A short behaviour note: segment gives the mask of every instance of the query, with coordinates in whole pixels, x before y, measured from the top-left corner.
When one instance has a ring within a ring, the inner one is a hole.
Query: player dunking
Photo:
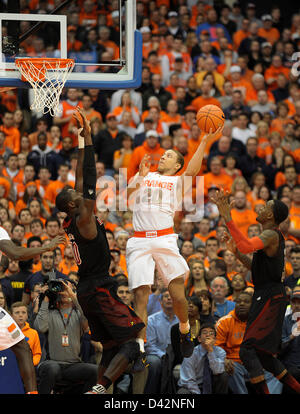
[[[31,349],[25,339],[24,335],[16,323],[12,318],[4,309],[0,307],[0,350],[10,349],[14,352],[26,393],[31,394],[37,394],[37,387],[35,369],[33,362]],[[25,247],[15,245],[4,228],[0,228],[0,259],[2,255],[2,251],[8,258],[15,260],[21,260],[25,261],[30,259],[47,251],[53,250],[60,244],[65,243],[66,239],[62,236],[58,236],[51,241],[48,245],[36,248],[23,248]]]
[[[94,214],[96,201],[96,172],[94,148],[92,142],[90,125],[81,109],[77,108],[78,114],[74,113],[80,127],[78,137],[78,161],[76,171],[75,189],[66,188],[61,191],[56,199],[56,205],[59,210],[67,213],[64,223],[64,228],[71,242],[78,267],[79,282],[77,288],[78,300],[90,327],[92,340],[101,342],[103,346],[103,353],[98,372],[98,382],[88,394],[104,394],[107,389],[126,369],[129,363],[135,360],[139,355],[139,348],[135,338],[144,325],[140,318],[135,314],[133,310],[123,303],[116,294],[118,284],[109,276],[110,254],[104,224],[97,219]]]
[[[256,219],[262,226],[262,232],[259,236],[248,239],[242,234],[232,220],[230,211],[233,204],[229,205],[228,196],[221,190],[214,199],[235,243],[228,241],[228,246],[235,254],[237,258],[251,270],[254,287],[254,293],[244,336],[240,349],[240,357],[250,376],[250,380],[258,394],[268,394],[269,391],[264,378],[263,368],[271,373],[280,381],[290,388],[293,392],[300,393],[300,384],[287,371],[281,362],[274,356],[280,351],[283,319],[288,301],[286,296],[285,287],[281,281],[284,268],[284,239],[277,226],[288,217],[288,208],[283,202],[276,200],[270,200],[260,211]],[[252,260],[245,254],[254,252]]]
[[[135,202],[133,210],[133,220],[134,236],[127,241],[126,257],[130,290],[134,290],[135,311],[147,325],[147,305],[150,292],[150,287],[154,282],[154,274],[155,266],[167,285],[173,302],[174,311],[180,322],[179,327],[181,335],[181,352],[184,357],[188,357],[192,354],[194,347],[190,337],[190,328],[188,320],[188,309],[184,286],[184,281],[188,274],[189,269],[186,262],[179,252],[177,244],[177,236],[173,229],[174,223],[173,219],[175,211],[180,204],[182,198],[191,188],[186,182],[185,177],[191,177],[189,181],[198,174],[201,167],[206,145],[220,133],[223,128],[219,128],[216,132],[205,135],[188,165],[185,172],[180,176],[175,174],[183,167],[184,160],[181,154],[175,150],[167,150],[160,159],[157,172],[150,172],[149,158],[146,154],[140,165],[138,172],[128,186],[128,198],[135,191]],[[140,367],[136,366],[136,370],[141,369],[146,362],[144,346],[145,328],[139,335],[138,341],[140,346]]]

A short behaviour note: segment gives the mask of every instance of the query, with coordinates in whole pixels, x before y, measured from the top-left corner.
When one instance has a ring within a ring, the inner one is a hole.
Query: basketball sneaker
[[[146,353],[144,352],[140,352],[140,354],[136,360],[135,361],[133,365],[131,370],[133,374],[134,373],[140,372],[142,371],[149,366],[149,363],[147,362]]]
[[[194,346],[193,341],[191,337],[191,333],[189,332],[186,334],[182,334],[180,331],[180,347],[181,353],[184,358],[187,358],[191,356],[193,352],[194,348]]]
[[[98,385],[93,386],[91,390],[85,393],[86,394],[106,394],[106,391],[105,387],[100,384],[96,384]]]

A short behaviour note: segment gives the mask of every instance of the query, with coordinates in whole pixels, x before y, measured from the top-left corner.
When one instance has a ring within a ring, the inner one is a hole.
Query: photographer
[[[57,383],[64,382],[76,385],[82,381],[82,388],[79,392],[85,392],[97,383],[97,365],[82,362],[80,355],[81,336],[88,330],[88,324],[79,305],[74,285],[70,281],[54,280],[49,283],[49,289],[46,291],[34,323],[34,328],[42,333],[47,333],[48,359],[41,363],[38,368],[39,384],[39,394],[50,394]],[[49,306],[50,302],[55,303],[55,307]]]
[[[22,302],[28,305],[30,302],[30,295],[34,285],[37,283],[46,284],[49,279],[49,273],[54,275],[56,279],[67,279],[66,275],[56,270],[54,270],[54,266],[55,256],[56,255],[55,251],[48,251],[41,254],[41,263],[42,267],[41,271],[34,273],[27,278],[25,282],[23,295],[22,298]]]

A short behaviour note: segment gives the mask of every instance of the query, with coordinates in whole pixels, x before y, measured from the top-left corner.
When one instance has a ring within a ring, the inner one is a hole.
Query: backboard
[[[15,65],[15,58],[28,57],[70,58],[75,60],[75,66],[65,85],[68,88],[77,88],[118,89],[137,88],[141,83],[142,61],[142,35],[136,28],[136,0],[114,0],[110,2],[89,0],[62,1],[50,0],[47,1],[30,1],[30,5],[36,3],[36,8],[32,10],[23,9],[18,13],[0,13],[0,34],[2,33],[0,44],[0,87],[8,87],[29,88],[30,86],[27,82],[23,82],[19,71]],[[15,39],[11,40],[8,33],[13,31],[19,31],[17,44]],[[57,7],[63,3],[68,5],[56,12]],[[104,8],[104,4],[109,4],[109,10]],[[9,42],[13,43],[13,48],[7,46]],[[103,3],[103,8],[98,6]]]

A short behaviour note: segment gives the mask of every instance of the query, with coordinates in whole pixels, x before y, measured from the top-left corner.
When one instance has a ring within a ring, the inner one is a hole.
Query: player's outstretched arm
[[[194,177],[197,175],[201,168],[204,156],[205,150],[206,147],[208,143],[215,139],[221,132],[223,128],[223,126],[219,127],[213,134],[212,130],[207,134],[203,136],[202,140],[190,161],[188,164],[186,171],[181,175],[184,176]]]
[[[226,245],[227,249],[233,253],[241,263],[243,263],[246,268],[250,270],[251,270],[252,264],[252,259],[248,256],[244,254],[243,254],[239,251],[235,242],[231,236],[226,232],[224,232],[222,237],[221,238],[222,243],[226,243]]]
[[[234,202],[229,203],[229,193],[226,191],[226,195],[222,189],[216,193],[212,200],[218,207],[220,214],[224,219],[227,227],[230,233],[234,240],[239,251],[244,254],[251,253],[257,250],[265,249],[275,242],[278,242],[278,236],[276,232],[272,230],[265,230],[258,236],[254,237],[250,239],[246,238],[242,232],[238,228],[233,221],[231,215],[231,209],[234,203]]]
[[[79,117],[80,116],[81,117],[78,111],[73,114],[73,118],[75,118],[77,124],[78,134],[78,156],[76,169],[75,176],[75,190],[81,193],[83,193],[83,165],[84,155],[85,141],[83,133],[83,129],[81,125],[81,121]]]
[[[76,223],[84,225],[91,222],[94,222],[94,213],[96,198],[96,173],[95,156],[94,149],[91,136],[91,130],[89,122],[81,108],[76,108],[77,112],[75,116],[78,122],[81,130],[80,134],[84,139],[84,154],[82,168],[82,190],[84,201],[79,209],[79,216]]]
[[[35,248],[29,248],[18,246],[11,240],[0,240],[0,250],[9,258],[13,260],[21,260],[25,261],[34,258],[34,257],[43,253],[47,251],[53,250],[61,244],[66,244],[66,238],[60,235],[51,240],[46,246],[39,247]]]

